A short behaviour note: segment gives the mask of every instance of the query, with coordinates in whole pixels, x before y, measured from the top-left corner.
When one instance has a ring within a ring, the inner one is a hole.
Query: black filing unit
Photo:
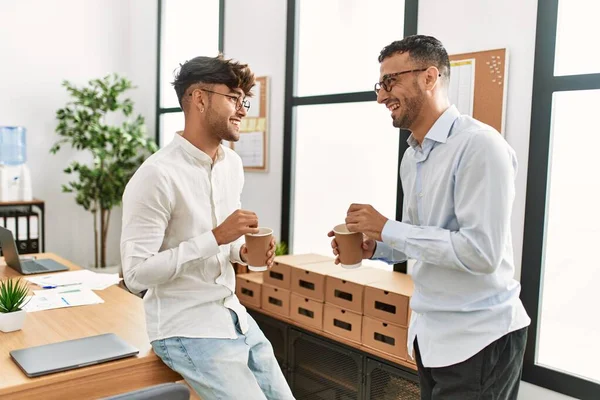
[[[372,355],[289,324],[256,311],[249,311],[273,346],[275,354],[297,400],[420,400],[420,394],[416,372]]]
[[[35,199],[31,201],[0,202],[0,226],[12,231],[17,247],[19,254],[29,254],[45,252],[45,205],[44,201]]]

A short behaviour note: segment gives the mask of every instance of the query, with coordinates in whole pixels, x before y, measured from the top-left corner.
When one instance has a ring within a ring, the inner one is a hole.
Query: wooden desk
[[[50,310],[27,314],[23,330],[7,333],[0,332],[0,398],[5,400],[14,399],[95,399],[162,383],[180,381],[182,377],[170,369],[152,352],[146,330],[142,300],[117,286],[112,286],[104,290],[95,292],[106,302],[102,304]],[[127,342],[140,350],[138,356],[35,378],[28,378],[10,358],[9,352],[16,349],[51,343],[111,332],[115,333]],[[21,276],[6,265],[0,257],[0,279]],[[38,258],[51,258],[64,264],[75,270],[80,268],[66,260],[50,253],[40,254]],[[36,285],[31,285],[32,289],[37,289]]]

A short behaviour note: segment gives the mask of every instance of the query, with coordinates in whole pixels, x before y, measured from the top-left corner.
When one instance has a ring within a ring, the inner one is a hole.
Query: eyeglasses
[[[250,107],[250,102],[245,97],[226,94],[206,89],[198,89],[215,94],[218,94],[229,98],[235,100],[236,106],[235,110],[239,110],[243,107],[247,110],[245,111],[249,111]],[[193,92],[188,95],[192,96]]]
[[[384,75],[383,80],[379,82],[374,85],[374,90],[377,95],[382,87],[388,93],[392,88],[393,84],[396,80],[394,77],[409,73],[426,71],[428,68],[418,69],[403,71],[395,73]]]

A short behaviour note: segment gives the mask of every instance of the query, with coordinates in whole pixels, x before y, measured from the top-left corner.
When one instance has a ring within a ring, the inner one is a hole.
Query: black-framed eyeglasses
[[[250,102],[245,97],[232,95],[209,90],[207,89],[198,89],[215,94],[218,94],[229,98],[235,100],[236,104],[236,110],[240,110],[242,106],[247,110],[245,111],[249,111],[250,107]],[[190,97],[193,93],[193,92],[189,94]]]
[[[389,92],[392,88],[393,84],[396,80],[395,77],[405,74],[416,72],[422,72],[427,70],[429,68],[424,68],[422,69],[416,69],[398,72],[384,75],[383,80],[379,82],[374,85],[374,90],[377,95],[382,87],[385,91]]]

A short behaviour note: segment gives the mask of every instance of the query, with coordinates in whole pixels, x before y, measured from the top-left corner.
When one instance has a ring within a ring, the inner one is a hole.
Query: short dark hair
[[[441,74],[449,83],[450,75],[450,64],[448,55],[446,50],[440,41],[434,37],[423,35],[412,35],[398,41],[395,41],[382,49],[378,58],[380,63],[385,59],[395,54],[408,52],[410,58],[423,67],[433,66],[437,67]]]
[[[231,89],[241,88],[246,96],[252,96],[251,90],[255,83],[255,78],[253,73],[250,69],[247,64],[242,64],[231,59],[225,59],[221,53],[218,57],[214,57],[198,56],[182,64],[172,83],[176,92],[180,106],[183,108],[182,100],[186,92],[190,86],[198,83],[217,84],[225,84]]]

